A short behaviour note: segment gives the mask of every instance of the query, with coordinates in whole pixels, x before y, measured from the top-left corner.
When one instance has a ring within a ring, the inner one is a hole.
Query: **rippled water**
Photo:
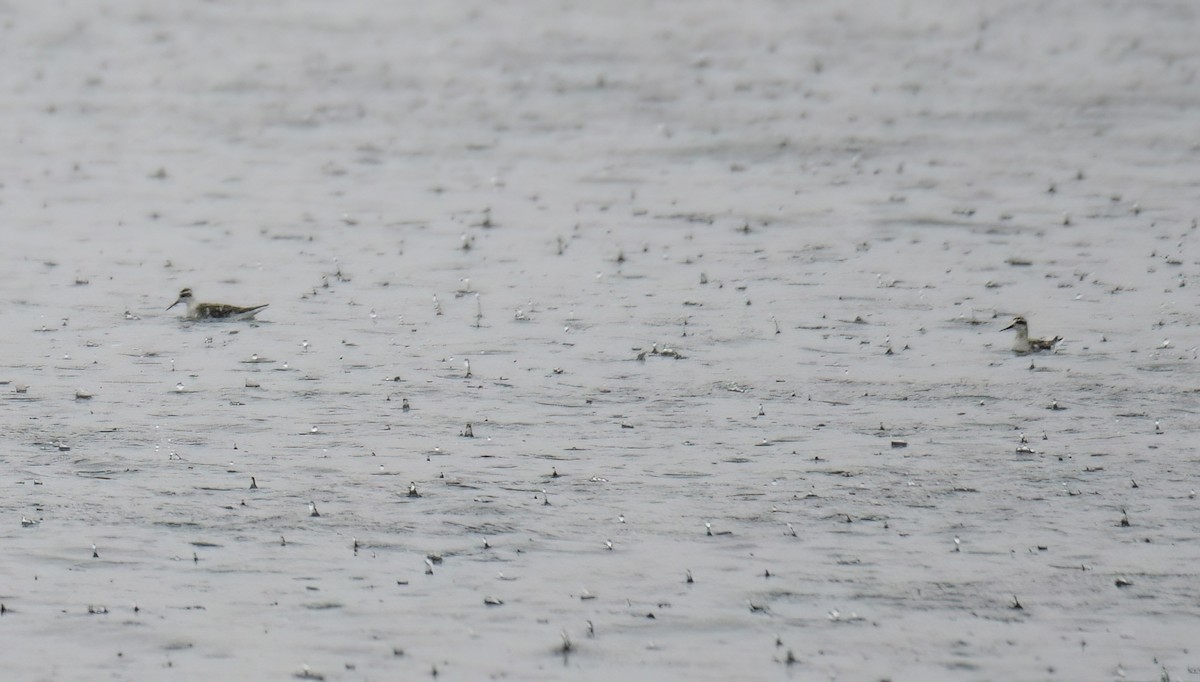
[[[0,501],[0,621],[12,679],[321,678],[697,679],[1200,679],[1195,641],[1197,532],[1195,266],[1191,83],[1197,68],[1188,3],[1013,5],[984,13],[952,3],[867,6],[691,3],[497,6],[466,2],[423,9],[296,2],[264,10],[219,5],[77,4],[2,8],[6,141],[0,202],[4,211],[0,463],[9,492]],[[202,300],[270,305],[255,323],[191,323],[164,309],[186,285]],[[1004,326],[1021,313],[1038,334],[1066,337],[1055,354],[1013,356]]]

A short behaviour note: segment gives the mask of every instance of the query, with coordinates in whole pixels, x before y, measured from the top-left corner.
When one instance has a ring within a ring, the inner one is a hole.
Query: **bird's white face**
[[[192,291],[188,288],[183,288],[180,293],[179,296],[175,302],[168,306],[167,310],[169,310],[180,303],[183,303],[190,308],[190,305],[193,299]]]
[[[1001,330],[1004,331],[1011,329],[1015,329],[1019,335],[1028,331],[1028,326],[1026,320],[1021,317],[1017,317],[1011,324]]]

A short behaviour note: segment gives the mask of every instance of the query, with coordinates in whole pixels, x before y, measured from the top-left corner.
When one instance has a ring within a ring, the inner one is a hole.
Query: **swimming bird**
[[[200,303],[196,301],[190,288],[183,288],[175,302],[168,306],[167,311],[180,303],[184,303],[187,307],[186,318],[192,320],[244,320],[251,319],[270,304],[265,304],[246,307],[215,303]]]
[[[1010,325],[1001,330],[1015,329],[1016,335],[1012,348],[1014,352],[1021,354],[1050,350],[1063,339],[1060,335],[1052,338],[1033,338],[1029,336],[1028,324],[1024,317],[1016,316]]]

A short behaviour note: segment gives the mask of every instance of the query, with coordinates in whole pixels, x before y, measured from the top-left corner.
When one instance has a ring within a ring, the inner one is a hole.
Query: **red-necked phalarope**
[[[169,310],[181,302],[187,306],[186,318],[193,320],[244,320],[253,318],[256,314],[270,304],[264,304],[255,306],[243,307],[225,304],[209,303],[197,303],[190,288],[183,288],[180,293],[178,299],[166,309]]]
[[[1033,338],[1029,336],[1028,324],[1024,317],[1017,316],[1010,325],[1001,330],[1015,329],[1016,335],[1012,348],[1014,352],[1022,354],[1041,351],[1050,350],[1063,339],[1060,335],[1052,338]]]

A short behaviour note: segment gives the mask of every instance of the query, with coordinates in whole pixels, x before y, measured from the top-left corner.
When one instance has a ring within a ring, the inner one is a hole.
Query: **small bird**
[[[1060,335],[1052,338],[1030,338],[1028,324],[1024,317],[1016,316],[1011,324],[1001,330],[1015,329],[1016,335],[1012,348],[1014,352],[1021,354],[1050,350],[1063,339]]]
[[[186,318],[192,320],[244,320],[251,319],[270,304],[243,307],[226,304],[196,302],[192,290],[188,288],[183,288],[175,302],[168,306],[167,311],[180,303],[184,303],[187,307]]]

